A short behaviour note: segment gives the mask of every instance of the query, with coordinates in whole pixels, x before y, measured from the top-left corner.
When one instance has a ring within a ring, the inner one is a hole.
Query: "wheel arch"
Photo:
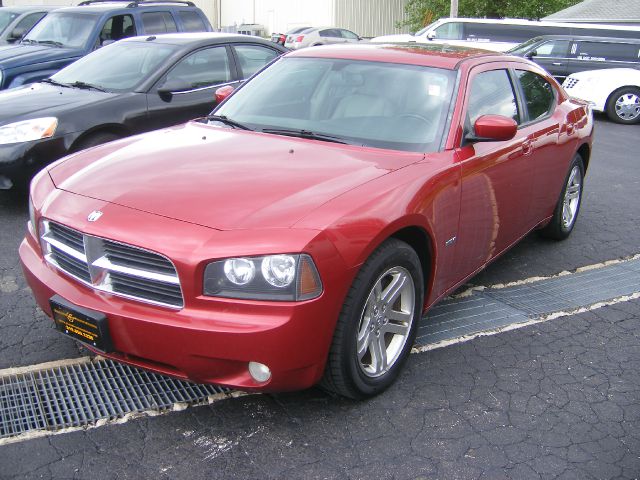
[[[587,172],[591,154],[591,150],[589,145],[587,143],[583,143],[577,150],[577,152],[581,157],[583,161],[584,172],[586,173]]]
[[[98,134],[105,133],[116,135],[119,137],[124,137],[128,136],[132,134],[127,128],[119,124],[105,124],[96,126],[84,132],[74,140],[70,148],[70,152],[74,152],[78,151],[78,147],[87,139],[94,135]]]

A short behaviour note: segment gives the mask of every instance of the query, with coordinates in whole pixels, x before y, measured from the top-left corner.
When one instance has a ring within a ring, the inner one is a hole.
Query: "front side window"
[[[86,13],[62,13],[52,12],[39,22],[34,27],[22,41],[26,43],[47,44],[72,48],[80,48],[86,45],[99,19],[97,15]]]
[[[127,41],[106,46],[68,66],[52,76],[53,81],[69,85],[79,82],[89,84],[105,90],[116,92],[132,91],[158,69],[176,50],[176,46],[141,42]]]
[[[529,121],[534,121],[546,117],[553,110],[555,103],[555,93],[553,88],[549,82],[539,75],[530,71],[520,70],[516,70],[516,74],[522,88],[525,98],[528,113]]]
[[[542,58],[548,57],[559,58],[566,58],[568,54],[570,41],[566,40],[553,40],[545,43],[537,47],[533,52],[535,52],[535,56]]]
[[[345,143],[380,148],[419,152],[437,151],[441,145],[455,81],[455,71],[418,66],[338,59],[303,58],[282,58],[243,86],[216,111],[255,130],[268,132],[272,130],[300,132],[311,132]]]
[[[234,46],[242,72],[243,78],[248,78],[280,54],[276,51],[267,47],[255,45],[237,45]]]
[[[343,38],[345,38],[351,40],[358,40],[359,38],[356,34],[348,30],[341,29],[340,32]]]
[[[145,32],[145,33],[150,34],[166,33],[177,32],[177,26],[170,12],[147,12],[142,14],[142,20]]]
[[[47,14],[43,12],[38,12],[31,14],[27,15],[18,22],[16,26],[16,30],[23,32],[27,32],[39,21]]]
[[[225,47],[214,47],[200,50],[189,55],[180,61],[167,75],[165,82],[166,85],[173,84],[186,83],[189,89],[194,89],[216,85],[229,82],[231,77],[227,52]]]
[[[448,22],[438,27],[434,31],[437,39],[460,40],[463,38],[463,24],[459,22]]]
[[[98,40],[101,46],[107,42],[111,42],[119,40],[123,38],[135,35],[135,30],[133,18],[131,15],[118,15],[108,19],[105,23],[102,29]]]
[[[513,119],[520,124],[520,118],[515,95],[507,70],[502,69],[500,70],[493,70],[480,73],[474,76],[472,80],[467,112],[468,128],[472,128],[476,121],[480,116],[492,114],[505,116]]]

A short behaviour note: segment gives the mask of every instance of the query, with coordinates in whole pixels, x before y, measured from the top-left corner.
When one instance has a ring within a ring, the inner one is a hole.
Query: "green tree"
[[[517,0],[459,0],[458,15],[462,17],[493,18],[523,18],[536,20],[578,3],[581,0],[529,0],[525,1]],[[412,31],[416,31],[441,17],[449,17],[450,0],[409,0],[405,6],[405,19],[402,25],[408,25]]]

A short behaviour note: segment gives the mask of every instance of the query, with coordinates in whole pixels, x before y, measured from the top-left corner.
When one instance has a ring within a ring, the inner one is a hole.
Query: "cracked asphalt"
[[[126,422],[0,446],[0,479],[58,478],[143,479],[154,477],[184,479],[214,478],[271,479],[287,478],[474,479],[577,479],[640,478],[640,300],[634,300],[411,356],[397,384],[377,398],[361,403],[334,398],[314,389],[290,394],[245,396],[159,416],[130,419]],[[640,176],[633,137],[640,131],[638,126],[619,126],[598,118],[596,140],[580,216],[573,235],[563,243],[548,242],[531,235],[470,282],[476,286],[556,274],[562,271],[640,253],[639,206]],[[37,310],[21,275],[16,252],[28,216],[25,198],[0,193],[0,369],[80,356],[79,348],[53,330],[48,320]]]

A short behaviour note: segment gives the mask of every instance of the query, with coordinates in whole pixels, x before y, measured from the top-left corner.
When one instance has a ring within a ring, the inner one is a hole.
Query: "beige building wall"
[[[403,32],[408,30],[395,28],[396,23],[403,18],[404,8],[407,0],[191,0],[207,15],[214,29],[246,23],[255,23],[264,25],[267,34],[274,32],[284,32],[299,26],[334,26],[346,28],[366,37]],[[81,0],[3,0],[4,6],[37,4],[60,5],[76,5]]]

